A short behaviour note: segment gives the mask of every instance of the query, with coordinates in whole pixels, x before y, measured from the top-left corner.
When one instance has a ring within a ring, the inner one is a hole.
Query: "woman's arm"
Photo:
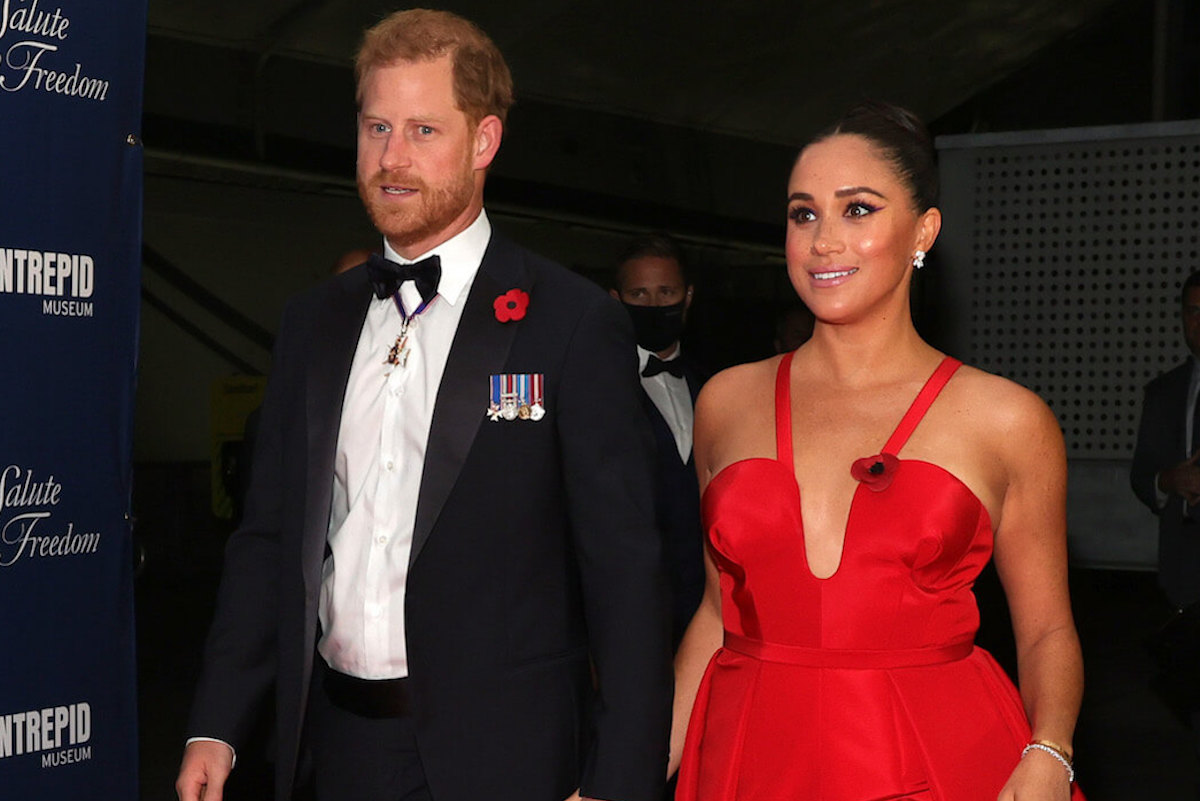
[[[723,641],[719,576],[710,556],[705,550],[706,586],[702,600],[685,633],[675,659],[675,688],[668,768],[668,777],[672,776],[679,768],[691,713],[703,675],[710,660]]]
[[[679,767],[690,717],[701,680],[710,660],[723,641],[723,629],[719,575],[706,546],[704,552],[706,582],[703,597],[684,635],[675,658],[675,687],[668,767],[668,777],[675,774]],[[723,443],[722,437],[730,437],[730,426],[721,421],[721,415],[728,407],[725,393],[741,384],[740,380],[731,381],[727,370],[711,379],[705,386],[696,402],[693,449],[701,499],[715,471],[714,455]]]
[[[1034,740],[1045,740],[1073,755],[1072,740],[1083,689],[1082,657],[1070,605],[1067,576],[1066,521],[1066,462],[1064,442],[1056,419],[1047,406],[1030,392],[1016,390],[997,441],[1007,480],[995,540],[995,560],[1011,614],[1017,650],[1020,691]],[[1067,769],[1045,750],[1032,750],[1022,759],[999,798],[1021,800],[1068,798]]]

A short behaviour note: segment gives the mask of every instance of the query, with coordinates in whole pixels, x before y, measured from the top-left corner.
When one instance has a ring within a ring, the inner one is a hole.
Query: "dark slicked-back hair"
[[[865,100],[853,106],[833,125],[817,134],[805,147],[825,140],[839,134],[850,134],[864,137],[894,168],[908,188],[916,211],[921,213],[938,204],[940,186],[933,140],[925,126],[915,114],[897,105],[875,100]]]
[[[646,257],[672,258],[678,265],[685,287],[691,284],[687,265],[679,245],[670,235],[663,233],[652,233],[639,236],[630,241],[621,252],[615,262],[613,280],[615,289],[621,292],[625,265],[633,260]]]
[[[1186,301],[1186,296],[1189,290],[1200,287],[1200,270],[1192,272],[1184,281],[1180,290],[1180,304],[1183,305]]]
[[[487,115],[496,115],[503,123],[513,102],[513,84],[509,69],[500,51],[488,36],[471,21],[447,11],[423,9],[410,9],[393,13],[366,31],[356,59],[357,102],[361,105],[364,78],[371,69],[401,62],[432,60],[450,54],[453,65],[453,81],[456,105],[476,125]]]

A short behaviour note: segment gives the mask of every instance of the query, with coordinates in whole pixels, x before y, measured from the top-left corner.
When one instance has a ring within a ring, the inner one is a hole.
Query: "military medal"
[[[401,331],[396,340],[389,350],[385,362],[387,364],[405,368],[409,352],[408,345],[408,330],[411,318],[405,318],[402,323]]]
[[[394,301],[402,319],[400,331],[395,341],[390,348],[384,363],[390,365],[405,368],[410,351],[408,346],[410,329],[416,322],[419,315],[427,309],[437,296],[433,296],[429,301],[422,302],[411,315],[405,313],[398,290],[394,297]]]
[[[503,420],[507,421],[520,420],[538,421],[544,417],[545,413],[543,392],[544,374],[495,374],[490,377],[490,402],[486,412],[491,421]]]

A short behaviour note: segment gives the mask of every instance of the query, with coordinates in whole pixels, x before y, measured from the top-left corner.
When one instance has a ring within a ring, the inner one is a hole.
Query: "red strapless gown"
[[[725,641],[708,666],[691,717],[677,789],[677,801],[747,801],[751,799],[827,801],[995,801],[1031,735],[1017,690],[989,653],[972,645],[979,617],[971,586],[991,555],[993,540],[989,514],[976,496],[952,474],[932,463],[895,458],[960,362],[947,358],[930,378],[883,449],[882,469],[866,470],[852,500],[840,565],[832,577],[818,580],[807,567],[799,495],[792,465],[788,355],[780,363],[776,394],[777,459],[755,458],[732,463],[713,478],[701,500],[711,553],[720,572]]]

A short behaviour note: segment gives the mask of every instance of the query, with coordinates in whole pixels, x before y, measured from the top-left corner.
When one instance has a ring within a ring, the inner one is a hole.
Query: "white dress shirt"
[[[692,451],[694,416],[694,411],[691,393],[685,378],[674,376],[665,371],[651,377],[641,376],[641,385],[671,429],[682,462],[687,463]],[[654,354],[638,345],[639,375],[645,368],[650,356]],[[675,352],[662,361],[669,362],[678,359],[682,350],[677,344]]]
[[[489,241],[492,228],[483,211],[467,229],[415,260],[438,254],[442,271],[437,296],[410,322],[407,333],[407,358],[400,364],[387,364],[387,357],[401,333],[403,319],[393,299],[372,299],[361,331],[347,385],[339,427],[328,538],[330,553],[324,562],[318,614],[322,632],[317,651],[337,671],[365,679],[400,678],[408,675],[404,611],[406,585],[419,490],[436,396],[467,295]],[[406,314],[418,308],[421,299],[412,281],[402,284],[400,294]],[[406,263],[385,241],[385,258]]]
[[[1191,371],[1188,392],[1188,403],[1186,408],[1184,452],[1190,457],[1192,453],[1193,430],[1195,410],[1200,390],[1200,362],[1194,357],[1191,357]]]

